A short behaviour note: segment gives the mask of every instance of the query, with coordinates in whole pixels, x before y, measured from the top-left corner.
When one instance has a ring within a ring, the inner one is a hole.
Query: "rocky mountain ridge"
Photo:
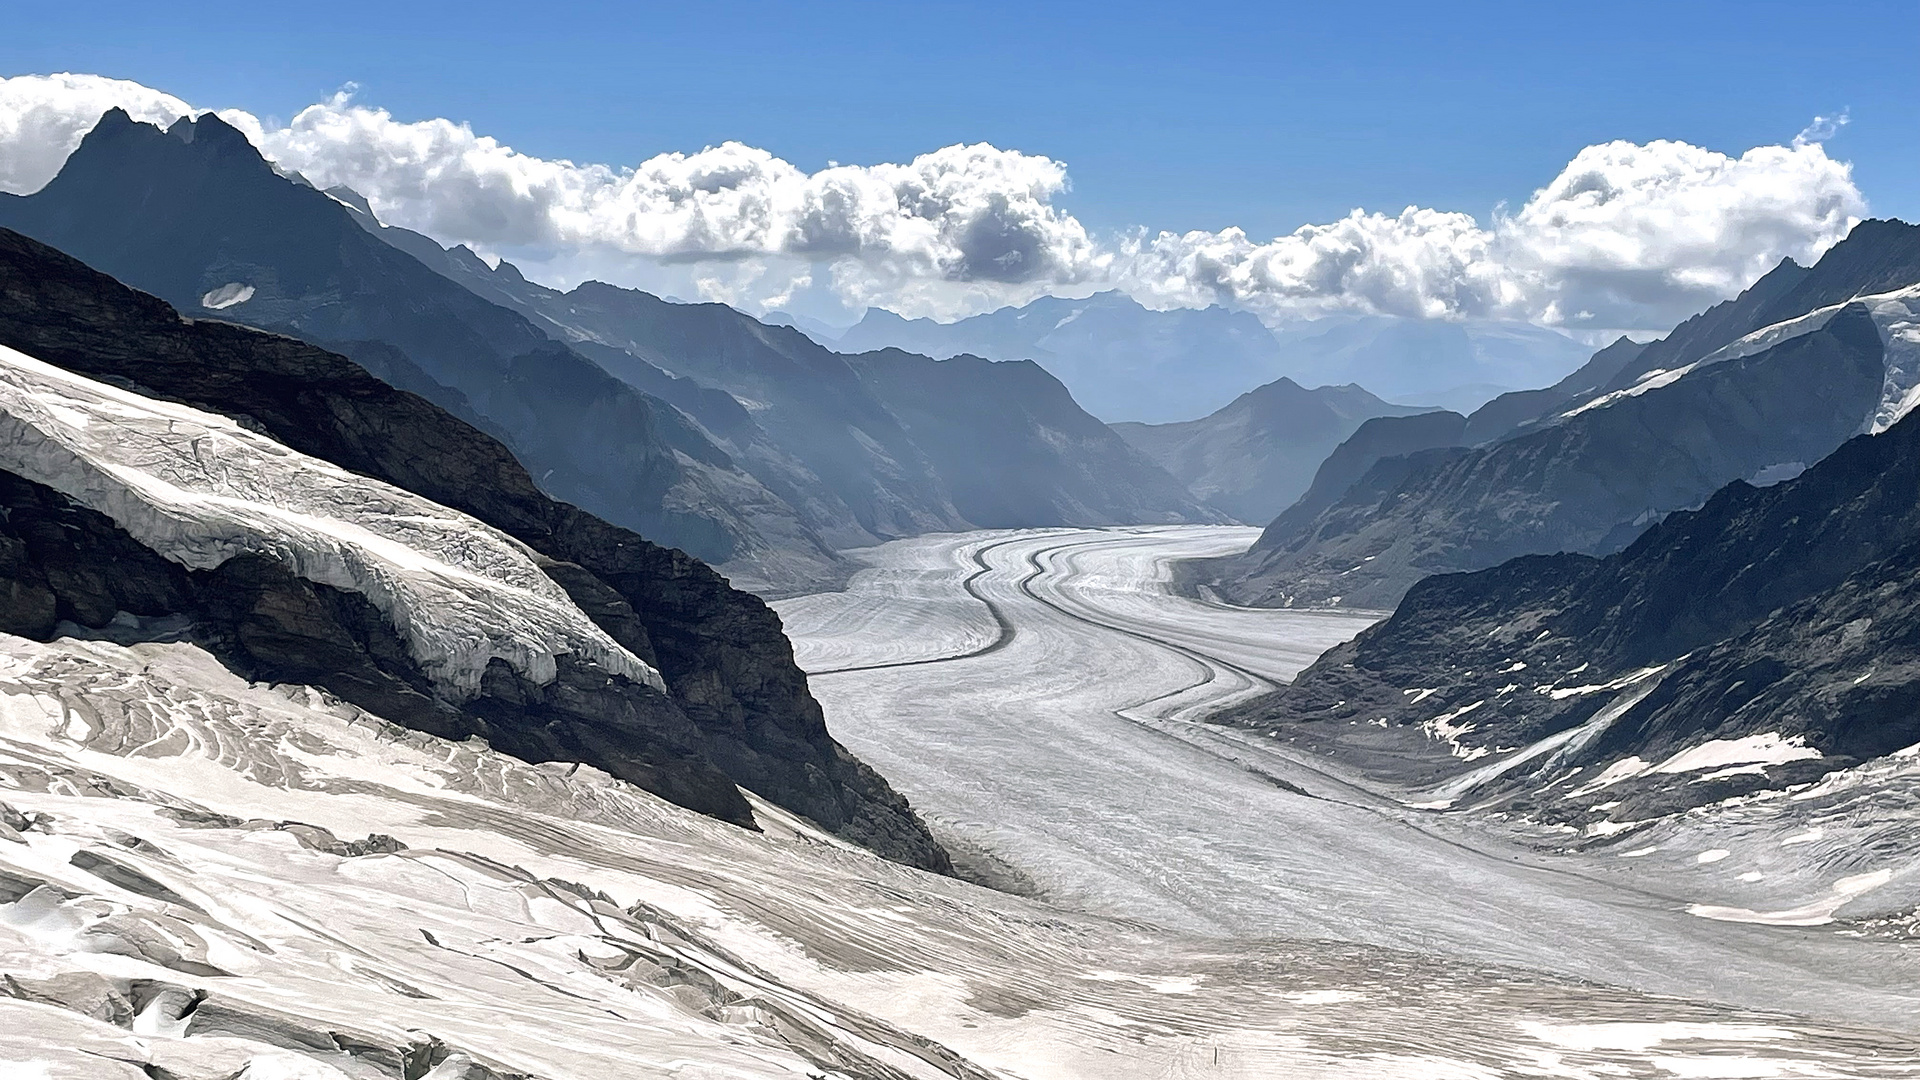
[[[1228,597],[1255,604],[1345,603],[1388,608],[1422,575],[1483,568],[1528,552],[1617,550],[1664,513],[1697,505],[1732,479],[1773,482],[1819,460],[1856,432],[1878,429],[1901,410],[1915,380],[1908,327],[1913,316],[1899,277],[1920,272],[1920,229],[1898,223],[1868,222],[1808,271],[1784,266],[1744,295],[1678,327],[1667,344],[1636,349],[1616,342],[1572,381],[1592,381],[1622,359],[1620,370],[1583,397],[1563,397],[1564,386],[1537,396],[1549,412],[1477,447],[1434,448],[1379,463],[1309,521],[1291,515],[1282,529],[1269,528],[1249,554],[1206,568]],[[1776,315],[1798,327],[1791,332],[1751,324]],[[1842,295],[1824,308],[1792,310],[1804,301]],[[1688,358],[1678,366],[1646,368],[1662,358]],[[1821,313],[1812,323],[1794,322],[1813,310]]]
[[[1920,620],[1920,420],[1910,416],[1882,434],[1858,436],[1796,478],[1765,488],[1735,481],[1697,510],[1672,513],[1623,551],[1601,558],[1575,554],[1525,556],[1482,571],[1428,577],[1411,589],[1391,618],[1323,656],[1292,685],[1227,717],[1329,754],[1410,793],[1409,799],[1500,808],[1604,838],[1683,809],[1809,783],[1920,744],[1920,668],[1909,662]]]
[[[546,492],[728,569],[751,583],[834,575],[837,559],[830,546],[670,405],[628,387],[511,311],[490,304],[365,233],[340,201],[275,172],[241,134],[211,114],[161,130],[114,110],[88,134],[55,179],[32,196],[0,198],[0,225],[30,235],[185,311],[289,334],[345,354],[391,383],[420,394],[508,443]]]

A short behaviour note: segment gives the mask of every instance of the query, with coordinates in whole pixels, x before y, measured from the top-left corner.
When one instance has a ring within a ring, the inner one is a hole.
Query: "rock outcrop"
[[[1734,481],[1695,511],[1673,513],[1623,551],[1603,558],[1574,554],[1523,557],[1480,572],[1431,576],[1411,589],[1392,617],[1322,657],[1289,686],[1226,717],[1344,759],[1391,783],[1433,786],[1450,800],[1493,800],[1552,819],[1584,821],[1603,800],[1616,821],[1636,820],[1818,777],[1920,743],[1920,532],[1920,417],[1909,417],[1881,435],[1857,437],[1795,479],[1764,488]],[[1570,776],[1550,798],[1539,790]]]

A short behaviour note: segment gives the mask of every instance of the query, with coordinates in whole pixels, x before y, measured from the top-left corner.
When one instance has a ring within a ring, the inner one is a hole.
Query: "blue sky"
[[[936,3],[408,4],[340,0],[314,6],[91,3],[21,6],[0,42],[0,188],[41,184],[102,109],[128,92],[2,77],[67,70],[135,81],[201,108],[242,109],[255,139],[281,166],[361,191],[386,220],[520,262],[536,278],[564,286],[593,276],[673,294],[850,320],[870,304],[943,319],[1033,298],[1121,287],[1152,306],[1230,304],[1280,321],[1354,310],[1432,318],[1517,318],[1597,337],[1616,330],[1654,331],[1741,288],[1783,257],[1815,259],[1863,213],[1920,218],[1920,3],[1701,3],[1216,5]],[[1794,142],[1816,115],[1849,119],[1819,146]],[[350,82],[358,91],[290,130],[285,122]],[[509,160],[441,118],[533,156]],[[935,150],[991,142],[994,153]],[[832,162],[871,168],[821,173]]]
[[[1729,152],[1791,138],[1812,116],[1848,108],[1852,122],[1832,143],[1879,214],[1920,215],[1920,3],[1294,4],[1164,4],[372,3],[338,0],[324,5],[97,3],[15,5],[0,43],[0,72],[87,71],[137,80],[198,103],[285,117],[352,79],[365,100],[407,119],[450,116],[537,155],[619,163],[738,138],[804,166],[895,161],[954,142],[986,141],[1067,161],[1075,213],[1092,227],[1225,228],[1269,236],[1361,206],[1392,211],[1409,204],[1483,213],[1500,200],[1521,201],[1585,144],[1670,137]]]

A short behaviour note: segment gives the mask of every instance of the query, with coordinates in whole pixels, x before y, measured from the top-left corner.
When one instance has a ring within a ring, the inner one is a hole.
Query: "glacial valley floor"
[[[891,779],[955,849],[1058,906],[1207,936],[1335,940],[1508,965],[1701,1002],[1773,1010],[1893,1031],[1920,1032],[1920,951],[1913,942],[1863,936],[1843,920],[1820,926],[1758,925],[1700,917],[1688,908],[1715,903],[1760,854],[1698,859],[1716,840],[1668,830],[1666,858],[1621,860],[1622,849],[1554,852],[1458,815],[1418,810],[1250,735],[1194,722],[1209,710],[1268,690],[1379,617],[1371,613],[1236,609],[1178,596],[1169,585],[1174,561],[1240,550],[1254,537],[1249,528],[1180,527],[971,533],[903,540],[861,553],[869,565],[844,592],[793,598],[776,604],[836,736]],[[1784,876],[1772,902],[1785,909],[1807,901],[1804,873]],[[1794,823],[1781,822],[1745,839],[1771,853]],[[1916,870],[1909,850],[1880,877],[1909,881]]]

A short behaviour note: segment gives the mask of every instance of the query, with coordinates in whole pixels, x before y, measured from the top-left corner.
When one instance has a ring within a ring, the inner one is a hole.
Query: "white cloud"
[[[1304,226],[1291,235],[1256,245],[1238,230],[1135,238],[1130,245],[1130,288],[1175,303],[1230,302],[1270,314],[1361,306],[1386,313],[1425,317],[1506,316],[1553,324],[1660,328],[1738,291],[1786,256],[1809,262],[1840,238],[1867,212],[1848,165],[1828,157],[1819,142],[1802,137],[1789,147],[1759,147],[1736,158],[1680,142],[1612,143],[1588,147],[1513,214],[1496,213],[1485,226],[1470,216],[1409,207],[1397,217],[1355,211],[1335,224]]]
[[[284,126],[267,126],[245,111],[222,111],[271,158],[322,185],[345,184],[366,196],[383,220],[546,268],[549,279],[576,278],[587,268],[624,280],[680,280],[694,293],[754,308],[787,302],[797,289],[829,289],[848,306],[882,305],[912,315],[951,317],[1048,293],[1121,286],[1153,306],[1232,304],[1276,318],[1354,309],[1429,318],[1499,316],[1567,326],[1657,329],[1736,291],[1783,257],[1813,260],[1867,212],[1847,164],[1830,158],[1821,144],[1846,118],[1818,118],[1787,146],[1758,147],[1736,157],[1674,141],[1589,146],[1516,211],[1486,217],[1409,206],[1397,216],[1363,211],[1260,243],[1237,229],[1095,238],[1056,201],[1069,193],[1066,167],[1046,157],[980,144],[942,148],[903,164],[835,165],[811,174],[763,150],[731,142],[690,154],[666,153],[629,168],[536,158],[446,119],[402,123],[383,110],[356,105],[348,91],[303,110]],[[109,104],[159,123],[190,111],[186,103],[136,84],[87,76],[0,78],[0,188],[37,189]]]
[[[445,119],[402,123],[383,110],[355,106],[345,94],[299,112],[287,127],[260,133],[259,144],[281,166],[299,171],[321,187],[343,183],[366,196],[382,219],[450,240],[491,247],[601,247],[667,261],[709,261],[780,255],[819,260],[851,257],[903,276],[959,281],[1075,280],[1094,262],[1094,244],[1079,222],[1055,208],[1050,200],[1067,186],[1065,167],[1047,158],[980,145],[946,147],[901,164],[832,167],[809,174],[763,150],[732,142],[691,154],[665,153],[626,170],[530,157]]]

